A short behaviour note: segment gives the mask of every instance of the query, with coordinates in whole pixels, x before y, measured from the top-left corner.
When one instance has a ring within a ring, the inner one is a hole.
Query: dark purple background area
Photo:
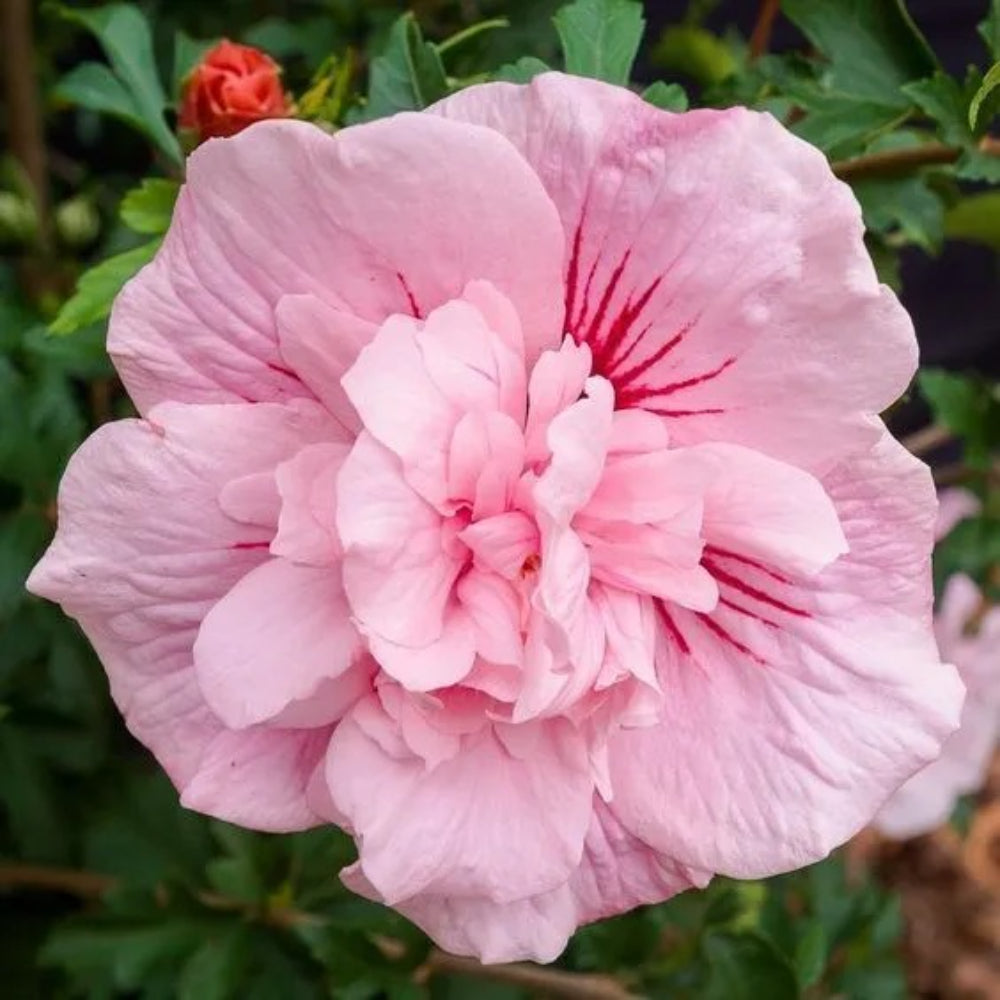
[[[1000,378],[1000,258],[988,249],[971,244],[951,242],[939,257],[933,258],[916,249],[908,249],[902,257],[903,301],[914,317],[924,365],[979,372]],[[988,54],[975,28],[987,11],[987,0],[910,0],[906,5],[950,74],[963,75],[968,64],[987,65]],[[730,0],[719,5],[708,18],[705,25],[716,32],[735,25],[746,38],[752,30],[759,6],[757,0]],[[665,25],[679,21],[687,7],[687,0],[645,0],[648,38],[656,38]],[[779,15],[773,30],[770,49],[777,52],[804,47],[804,40],[791,23]],[[893,421],[902,433],[926,421],[926,411],[918,400],[903,407]],[[657,72],[649,66],[639,66],[640,75],[653,77]]]

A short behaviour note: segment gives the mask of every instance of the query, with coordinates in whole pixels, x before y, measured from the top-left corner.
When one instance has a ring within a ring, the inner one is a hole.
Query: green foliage
[[[152,259],[161,242],[156,239],[103,261],[89,270],[80,277],[75,294],[65,302],[49,328],[56,334],[68,334],[106,317],[110,311],[112,302],[127,280],[133,276]]]
[[[982,243],[1000,252],[1000,192],[988,191],[963,197],[949,209],[944,220],[945,235],[950,238]]]
[[[993,449],[1000,445],[1000,387],[981,377],[959,375],[941,370],[925,369],[919,374],[919,387],[931,406],[936,421],[960,437],[964,443],[966,460],[974,467],[988,469]]]
[[[830,82],[835,91],[880,103],[905,106],[905,99],[898,93],[901,87],[912,80],[932,75],[938,67],[936,58],[900,0],[784,0],[782,10],[829,61]]]
[[[667,84],[662,81],[658,81],[645,89],[642,94],[643,98],[655,106],[667,111],[680,112],[686,111],[689,106],[688,96],[683,87],[676,83]]]
[[[969,105],[968,112],[969,127],[974,133],[979,134],[988,126],[1000,107],[1000,62],[996,62],[986,74],[979,89],[975,93]]]
[[[111,70],[96,64],[83,64],[71,78],[69,90],[64,79],[60,93],[64,98],[98,111],[117,115],[131,122],[144,131],[168,158],[176,162],[181,160],[180,146],[162,115],[168,102],[154,61],[150,25],[140,9],[130,4],[119,3],[97,8],[59,7],[62,15],[94,33],[111,63]]]
[[[180,188],[179,183],[173,180],[158,178],[145,178],[138,186],[130,190],[125,196],[120,207],[120,215],[123,222],[136,233],[147,235],[161,235],[165,233],[169,225]]]
[[[644,29],[643,4],[630,0],[574,0],[574,2],[560,9],[553,20],[561,41],[567,72],[620,84],[628,82]]]
[[[131,410],[104,354],[105,318],[123,283],[152,258],[171,220],[183,165],[168,114],[185,78],[207,48],[223,35],[262,47],[280,62],[300,116],[327,128],[425,107],[466,85],[490,79],[524,83],[553,67],[631,87],[652,105],[677,113],[688,108],[688,92],[670,76],[684,74],[694,105],[766,109],[838,164],[948,146],[948,155],[917,166],[845,173],[861,204],[873,258],[881,279],[900,285],[899,252],[906,245],[935,253],[946,239],[970,239],[1000,251],[1000,194],[965,185],[1000,183],[1000,160],[980,147],[1000,94],[1000,0],[993,0],[980,30],[990,56],[960,80],[946,74],[899,0],[784,0],[783,9],[810,41],[811,50],[750,58],[745,40],[704,27],[707,0],[647,44],[647,60],[670,72],[658,83],[632,79],[644,27],[643,5],[632,0],[576,0],[554,13],[555,2],[429,2],[398,18],[399,6],[340,0],[260,20],[259,4],[142,3],[61,8],[64,19],[43,19],[39,61],[57,99],[125,121],[145,137],[172,178],[148,177],[115,157],[94,114],[75,116],[72,153],[61,160],[57,205],[83,198],[107,229],[90,246],[64,239],[46,266],[57,279],[42,295],[19,290],[13,268],[0,264],[0,845],[3,863],[90,874],[89,889],[0,893],[0,954],[5,994],[19,997],[295,1000],[523,1000],[523,988],[434,970],[429,941],[398,914],[347,892],[335,875],[356,858],[351,840],[329,827],[283,837],[253,833],[183,810],[175,790],[129,737],[109,700],[104,673],[76,626],[23,589],[27,575],[51,537],[57,483],[71,453],[97,424]],[[755,883],[716,879],[709,887],[582,928],[555,966],[559,972],[610,974],[637,996],[684,999],[904,997],[899,900],[865,876],[849,878],[836,856],[803,871]],[[959,525],[935,552],[936,584],[963,570],[988,587],[1000,557],[1000,505],[994,481],[1000,438],[1000,395],[987,379],[925,370],[918,382],[938,421],[961,439],[964,480],[984,499],[984,513]],[[38,223],[24,178],[0,163],[0,238],[31,246]],[[67,21],[95,36],[108,61],[81,63],[59,78]],[[94,160],[80,168],[76,156],[94,143]]]
[[[367,103],[361,119],[368,120],[407,110],[420,110],[448,94],[448,83],[444,67],[436,47],[423,39],[421,30],[413,14],[407,13],[398,19],[391,29],[386,47],[372,62]]]

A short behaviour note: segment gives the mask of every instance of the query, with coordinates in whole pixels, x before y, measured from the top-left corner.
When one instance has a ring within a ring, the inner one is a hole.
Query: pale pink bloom
[[[956,574],[947,581],[935,621],[935,629],[941,655],[956,665],[968,691],[959,728],[945,743],[939,758],[917,773],[896,792],[875,818],[874,826],[889,837],[903,839],[927,833],[947,822],[959,798],[979,790],[984,783],[994,751],[1000,738],[1000,609],[994,607],[982,614],[983,597],[975,583],[963,574]]]
[[[575,926],[725,875],[754,878],[815,861],[866,824],[891,791],[934,756],[958,720],[962,686],[938,657],[930,625],[929,558],[936,504],[928,471],[889,437],[877,416],[906,386],[916,365],[912,325],[865,255],[858,205],[816,151],[765,116],[738,109],[668,115],[620,88],[549,73],[528,86],[473,87],[424,114],[406,114],[329,135],[301,122],[264,123],[196,151],[163,251],[120,295],[112,315],[109,348],[143,419],[102,427],[73,458],[61,489],[59,534],[30,583],[76,616],[99,651],[131,730],[159,757],[189,807],[260,829],[291,830],[330,820],[353,833],[361,858],[343,877],[358,891],[400,908],[448,949],[492,960],[556,957]]]
[[[978,514],[981,508],[981,503],[978,497],[969,490],[955,487],[940,492],[938,499],[939,504],[937,520],[935,526],[935,537],[939,540],[943,538],[948,534],[961,522]]]

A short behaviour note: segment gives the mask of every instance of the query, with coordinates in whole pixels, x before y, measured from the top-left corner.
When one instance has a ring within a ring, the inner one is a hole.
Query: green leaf
[[[991,56],[995,59],[1000,59],[1000,0],[990,0],[990,7],[986,17],[977,27],[977,31],[983,39]]]
[[[764,938],[755,934],[734,934],[712,931],[702,938],[702,947],[709,964],[710,973],[708,985],[703,995],[705,1000],[797,1000],[799,993],[795,975],[787,960]]]
[[[158,73],[154,56],[150,26],[140,8],[131,4],[118,3],[96,8],[58,8],[64,17],[84,27],[96,36],[109,60],[114,71],[132,100],[137,115],[145,132],[172,161],[180,163],[183,159],[177,139],[167,126],[163,114],[167,101]]]
[[[202,943],[203,928],[198,922],[174,918],[140,926],[122,926],[116,923],[90,926],[72,925],[58,928],[42,950],[39,957],[42,964],[59,966],[70,972],[109,969],[115,984],[121,989],[137,989],[156,967],[174,962],[193,951]]]
[[[103,63],[85,62],[66,74],[55,86],[52,94],[59,100],[116,117],[141,130],[144,125],[132,97],[117,76]]]
[[[918,383],[934,414],[935,420],[963,439],[966,460],[970,466],[986,469],[989,465],[991,449],[1000,443],[1000,398],[996,385],[984,379],[935,369],[924,369],[918,375]]]
[[[902,92],[913,100],[919,108],[940,126],[941,138],[948,143],[960,145],[970,142],[972,138],[967,122],[970,97],[960,83],[943,72],[937,72],[932,77],[907,84],[901,88]]]
[[[809,100],[806,117],[791,126],[795,134],[821,149],[833,158],[841,158],[860,151],[863,146],[900,123],[904,115],[896,108],[873,102],[837,95],[816,95]]]
[[[413,14],[407,12],[393,24],[385,50],[371,62],[368,102],[363,116],[365,120],[382,117],[404,110],[420,110],[448,94],[447,77],[435,46],[424,40],[419,26]]]
[[[246,928],[239,924],[226,929],[222,934],[206,941],[191,957],[183,967],[178,984],[177,1000],[226,1000],[237,995],[242,979],[250,958],[251,940]]]
[[[940,197],[928,185],[924,176],[913,175],[906,177],[864,178],[853,182],[853,190],[862,207],[865,223],[868,228],[897,242],[912,243],[933,254],[940,249],[944,234],[944,206]]]
[[[812,919],[806,925],[796,944],[794,959],[794,966],[799,983],[804,987],[811,986],[820,980],[826,966],[828,945],[823,925],[818,920]]]
[[[628,83],[644,29],[643,4],[629,0],[576,0],[557,12],[553,20],[561,42],[567,72],[623,85]]]
[[[160,244],[160,238],[105,260],[82,274],[72,297],[64,303],[50,327],[51,333],[61,335],[71,333],[104,317],[109,313],[113,301],[124,284],[152,259]]]
[[[905,106],[905,96],[900,93],[901,86],[914,80],[930,76],[939,68],[934,54],[907,12],[901,0],[783,0],[782,10],[830,62],[830,83],[835,90],[888,105]]]
[[[180,190],[180,182],[161,178],[146,178],[136,187],[126,193],[119,210],[122,221],[134,231],[141,234],[154,235],[162,235],[168,229],[172,216],[173,208]]]
[[[945,234],[948,238],[967,240],[984,244],[1000,252],[1000,191],[989,191],[964,197],[946,211],[944,222]]]
[[[686,91],[677,83],[666,83],[662,81],[657,81],[645,89],[642,94],[643,99],[661,109],[674,112],[685,112],[689,106],[689,101]]]
[[[987,153],[975,148],[967,148],[955,165],[955,176],[960,179],[972,181],[982,181],[995,184],[1000,183],[1000,157]]]
[[[492,75],[495,80],[521,84],[525,84],[541,73],[550,72],[550,67],[541,60],[531,56],[524,56],[513,63],[509,63],[502,66]]]
[[[968,117],[969,127],[977,135],[984,131],[1000,108],[1000,62],[996,62],[986,74],[980,87],[973,97],[968,109]]]

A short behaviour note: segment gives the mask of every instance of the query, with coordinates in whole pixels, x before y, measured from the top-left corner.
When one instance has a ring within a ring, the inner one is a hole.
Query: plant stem
[[[948,429],[939,425],[932,424],[903,438],[901,442],[905,448],[913,454],[919,456],[934,450],[952,440],[953,436]]]
[[[780,0],[761,0],[759,11],[749,41],[749,53],[751,61],[757,59],[767,51],[770,41],[773,25],[780,8]]]
[[[867,177],[892,176],[925,166],[954,163],[962,156],[963,149],[936,142],[931,142],[916,146],[867,154],[831,163],[832,171],[843,180],[854,180]],[[987,155],[1000,156],[1000,140],[987,136],[980,141],[979,150]]]
[[[8,147],[14,158],[21,165],[29,182],[37,214],[39,247],[44,254],[50,252],[52,235],[45,147],[36,73],[31,0],[1,0],[0,5],[0,53],[3,63],[3,82],[6,113]]]
[[[473,959],[449,954],[434,948],[416,974],[421,981],[436,975],[459,975],[519,986],[566,1000],[637,1000],[614,976],[580,973],[524,963],[485,966]],[[10,863],[0,865],[0,890],[29,889],[60,892],[88,901],[98,900],[118,883],[116,878],[102,874],[66,868]],[[323,920],[322,916],[286,908],[273,908],[261,912],[243,902],[219,894],[198,893],[198,901],[208,908],[242,913],[279,928],[286,929]],[[381,939],[375,943],[389,957],[405,954],[405,946],[395,940]]]
[[[632,1000],[635,996],[613,977],[608,975],[577,973],[525,963],[486,966],[473,959],[456,956],[434,949],[420,971],[427,976],[437,973],[463,975],[530,989],[551,997],[567,998],[567,1000]]]

